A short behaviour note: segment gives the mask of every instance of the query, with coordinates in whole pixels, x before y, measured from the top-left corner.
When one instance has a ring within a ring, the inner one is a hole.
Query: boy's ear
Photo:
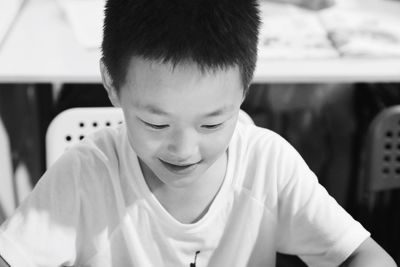
[[[109,73],[107,68],[104,63],[103,59],[101,59],[100,62],[100,68],[102,80],[103,85],[106,90],[108,94],[108,96],[112,104],[116,107],[120,107],[120,102],[117,90],[116,89],[113,84],[112,79]]]

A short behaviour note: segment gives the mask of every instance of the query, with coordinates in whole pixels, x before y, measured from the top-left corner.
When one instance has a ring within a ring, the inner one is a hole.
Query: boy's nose
[[[193,163],[189,162],[193,157],[193,156],[197,155],[199,147],[198,146],[198,135],[195,131],[187,130],[185,131],[176,131],[171,138],[167,148],[175,163]]]

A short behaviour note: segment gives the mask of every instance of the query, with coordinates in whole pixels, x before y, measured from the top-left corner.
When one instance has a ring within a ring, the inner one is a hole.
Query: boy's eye
[[[223,124],[221,123],[217,124],[211,125],[204,125],[201,127],[208,129],[217,129],[218,128]]]
[[[143,121],[144,124],[149,127],[154,129],[161,130],[159,129],[164,129],[168,127],[168,125],[159,125],[153,124]]]

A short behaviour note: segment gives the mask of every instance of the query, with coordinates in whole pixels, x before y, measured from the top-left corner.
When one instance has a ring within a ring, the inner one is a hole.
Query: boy
[[[169,1],[147,0],[109,0],[106,5],[104,26],[103,55],[100,65],[104,85],[113,104],[122,108],[125,118],[125,126],[100,131],[63,155],[43,176],[31,195],[8,221],[2,226],[0,234],[0,253],[4,266],[67,266],[275,266],[275,251],[297,254],[310,266],[337,266],[344,262],[350,266],[395,266],[390,257],[369,237],[369,233],[342,209],[337,204],[318,183],[316,178],[293,148],[277,135],[267,130],[237,122],[241,105],[255,68],[259,19],[256,0],[174,0]]]

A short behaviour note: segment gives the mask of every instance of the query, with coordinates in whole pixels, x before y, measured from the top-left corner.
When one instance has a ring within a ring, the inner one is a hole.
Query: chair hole
[[[118,121],[118,124],[122,124],[122,121]]]
[[[98,123],[97,122],[93,122],[92,125],[93,127],[97,127],[98,125]]]
[[[72,141],[72,137],[69,135],[68,134],[65,138],[67,142],[68,142]]]
[[[388,167],[384,167],[382,170],[383,173],[385,174],[389,174],[390,171]]]
[[[84,135],[80,135],[79,137],[79,141],[80,140],[84,139],[85,136]]]
[[[80,122],[79,125],[79,127],[83,128],[85,126],[84,122]],[[399,132],[399,134],[400,134],[400,133]]]
[[[111,122],[108,121],[104,124],[107,126],[111,126]]]
[[[400,143],[397,144],[397,149],[400,150]]]
[[[391,159],[390,155],[384,155],[383,159],[385,160],[383,161],[389,162]],[[400,157],[398,157],[399,158],[400,160]]]
[[[400,168],[396,168],[395,171],[395,172],[398,176],[400,173]]]
[[[385,145],[385,149],[391,149],[392,147],[392,145],[390,143],[386,143]]]
[[[393,135],[394,134],[390,131],[387,131],[386,133],[386,137],[391,138]]]
[[[396,157],[396,161],[399,162],[400,162],[400,155],[397,155]]]

